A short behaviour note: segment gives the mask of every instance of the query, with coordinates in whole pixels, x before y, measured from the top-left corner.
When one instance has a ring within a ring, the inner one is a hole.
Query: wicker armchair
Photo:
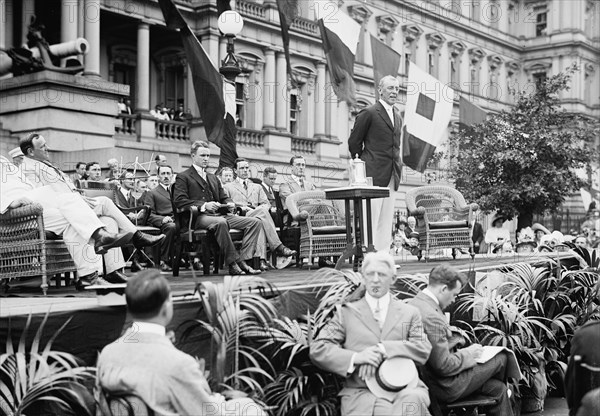
[[[452,254],[455,259],[457,248],[469,248],[473,257],[473,243],[471,239],[474,221],[474,213],[479,207],[475,203],[467,204],[461,193],[450,187],[433,185],[414,188],[406,192],[406,202],[409,213],[416,218],[417,222],[416,230],[419,234],[420,249],[425,253],[426,261],[429,257],[429,250],[449,248],[453,249]]]
[[[308,258],[309,266],[312,264],[314,257],[340,256],[346,248],[347,240],[347,233],[344,216],[338,208],[330,201],[326,199],[324,191],[306,191],[293,194],[286,198],[286,204],[290,214],[300,225],[300,237],[299,258]]]
[[[42,205],[36,203],[9,210],[6,214],[0,215],[0,279],[7,279],[34,276],[42,276],[41,288],[45,296],[48,286],[47,277],[63,273],[75,272],[76,268],[64,242],[59,239],[51,239],[46,234],[42,215],[43,211]]]

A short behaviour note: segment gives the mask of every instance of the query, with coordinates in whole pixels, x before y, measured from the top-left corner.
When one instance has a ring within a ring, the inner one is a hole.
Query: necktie
[[[301,176],[300,181],[300,185],[302,190],[305,190],[305,187],[304,180]]]
[[[380,301],[378,298],[376,305],[376,306],[373,312],[374,318],[378,324],[381,329],[383,325],[383,321],[382,312],[380,306]]]
[[[245,179],[243,182],[244,189],[247,190],[248,188],[247,182]]]

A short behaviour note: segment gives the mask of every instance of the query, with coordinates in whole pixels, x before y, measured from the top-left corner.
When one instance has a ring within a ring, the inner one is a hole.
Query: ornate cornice
[[[438,32],[434,32],[436,33],[427,33],[426,38],[429,49],[440,49],[441,46],[446,42],[446,38],[440,33]]]
[[[467,47],[464,43],[458,40],[448,41],[448,46],[450,55],[455,58],[461,55]]]
[[[479,64],[486,55],[485,51],[484,51],[480,48],[473,48],[469,49],[469,55],[471,63],[472,64]]]
[[[356,22],[362,25],[367,23],[370,17],[373,13],[371,9],[363,5],[359,4],[360,5],[354,5],[348,6],[348,12],[349,16],[353,18]]]
[[[405,42],[410,43],[416,40],[418,40],[423,33],[424,32],[418,25],[412,24],[407,24],[402,26],[402,30],[404,34],[404,36]]]

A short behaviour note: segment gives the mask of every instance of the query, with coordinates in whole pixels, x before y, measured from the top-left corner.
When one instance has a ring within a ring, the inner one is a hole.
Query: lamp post
[[[218,28],[227,37],[227,53],[225,57],[221,62],[220,73],[228,80],[234,83],[236,78],[241,72],[241,68],[237,59],[234,53],[234,39],[241,31],[243,27],[243,19],[239,13],[230,10],[222,13],[218,19]]]

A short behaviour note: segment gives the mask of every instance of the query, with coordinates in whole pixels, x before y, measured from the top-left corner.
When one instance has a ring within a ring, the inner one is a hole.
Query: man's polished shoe
[[[172,270],[171,266],[165,262],[163,261],[161,261],[160,264],[160,268],[161,272],[171,272]]]
[[[282,256],[287,257],[293,256],[297,254],[298,253],[294,250],[292,250],[282,244],[277,248],[276,253]]]
[[[96,254],[103,255],[110,249],[123,246],[129,243],[134,235],[134,233],[122,233],[116,234],[110,233],[100,227],[92,236],[94,240],[94,249]]]
[[[336,264],[332,261],[328,259],[324,258],[320,258],[318,262],[319,267],[327,267],[334,268]]]
[[[275,269],[275,267],[269,262],[263,259],[261,259],[260,262],[260,270],[262,271],[266,271]]]
[[[256,270],[249,266],[244,260],[240,260],[237,264],[238,264],[239,268],[247,274],[250,275],[256,275],[261,273],[261,271],[260,270]]]
[[[203,266],[200,260],[198,259],[196,259],[192,264],[193,270],[198,271],[200,271],[201,270]]]
[[[139,260],[133,259],[131,263],[130,270],[133,273],[138,272],[145,269],[145,267],[138,261]]]
[[[165,238],[165,234],[156,235],[156,236],[143,233],[140,231],[136,231],[133,235],[132,241],[134,246],[138,249],[144,247],[153,246],[161,242]]]
[[[245,275],[246,273],[239,267],[237,263],[234,262],[229,265],[229,272],[228,274],[233,276],[234,275]]]
[[[128,277],[122,272],[118,270],[112,271],[114,272],[109,273],[104,276],[104,280],[109,281],[107,282],[117,284],[122,283],[127,283],[128,279]]]
[[[112,285],[110,283],[98,275],[98,271],[93,273],[85,276],[80,277],[75,283],[75,287],[77,291],[83,291],[87,287],[94,285]]]

